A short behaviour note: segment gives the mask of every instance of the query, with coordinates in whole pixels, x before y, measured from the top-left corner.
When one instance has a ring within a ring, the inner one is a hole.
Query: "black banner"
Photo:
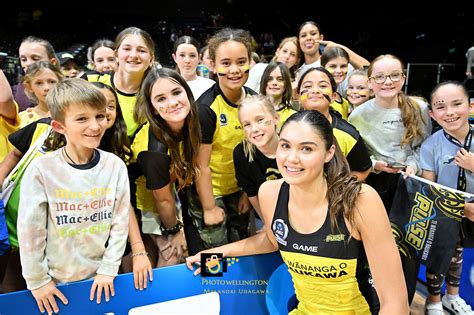
[[[401,254],[406,257],[421,262],[434,271],[443,275],[447,273],[454,248],[459,238],[460,225],[464,211],[465,198],[467,194],[435,184],[425,180],[421,181],[418,177],[409,177],[404,180],[402,176],[399,181],[393,204],[390,213],[390,219],[393,233]]]

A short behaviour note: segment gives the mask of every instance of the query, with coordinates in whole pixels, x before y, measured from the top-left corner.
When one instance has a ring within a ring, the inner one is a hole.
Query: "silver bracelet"
[[[148,253],[146,252],[138,252],[136,253],[132,253],[131,257],[142,256],[148,256]]]

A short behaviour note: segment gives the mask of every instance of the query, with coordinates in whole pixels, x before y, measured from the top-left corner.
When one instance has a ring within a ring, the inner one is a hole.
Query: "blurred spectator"
[[[19,47],[19,55],[20,63],[24,73],[25,73],[30,65],[40,60],[48,61],[55,66],[58,62],[54,49],[50,42],[44,39],[31,36],[29,36],[23,39]],[[37,104],[32,104],[29,98],[26,96],[22,82],[20,82],[12,87],[15,101],[19,104],[19,111],[25,110],[31,106]]]
[[[261,60],[259,55],[255,52],[253,52],[251,53],[250,68],[252,68],[255,64],[260,63]]]
[[[469,79],[472,79],[472,75],[474,68],[474,44],[469,48],[466,53],[467,62],[466,75]]]
[[[273,54],[275,47],[275,43],[274,38],[272,33],[265,33],[264,37],[263,50],[263,54],[265,55],[269,55]]]
[[[95,70],[99,72],[116,71],[118,66],[118,63],[115,54],[115,43],[108,39],[97,39],[90,48],[90,56],[88,56],[89,61],[91,69]]]
[[[63,52],[58,54],[58,59],[59,57],[61,71],[65,77],[69,78],[73,78],[80,77],[83,73],[83,63],[73,55],[71,53]]]
[[[205,46],[200,49],[200,51],[199,55],[200,59],[199,64],[205,66],[208,70],[208,74],[207,78],[209,78],[215,80],[214,74],[213,71],[213,66],[212,61],[209,55],[209,49],[208,45]]]

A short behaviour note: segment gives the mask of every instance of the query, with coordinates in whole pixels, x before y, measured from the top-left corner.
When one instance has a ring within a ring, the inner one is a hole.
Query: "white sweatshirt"
[[[69,164],[64,160],[63,149],[61,149],[33,160],[26,171],[21,183],[18,222],[18,235],[22,268],[28,289],[33,290],[43,286],[53,279],[57,282],[64,283],[88,279],[98,274],[116,276],[127,241],[130,204],[130,196],[127,169],[123,161],[113,154],[99,150],[95,152],[95,158],[88,164],[79,166],[82,170]]]

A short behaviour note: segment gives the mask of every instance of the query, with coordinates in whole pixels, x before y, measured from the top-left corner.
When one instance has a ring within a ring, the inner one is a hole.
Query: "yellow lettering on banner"
[[[421,194],[417,192],[415,196],[415,204],[412,208],[407,233],[404,239],[415,248],[421,250],[426,240],[428,233],[427,231],[431,221],[429,218],[432,215],[433,201]]]

